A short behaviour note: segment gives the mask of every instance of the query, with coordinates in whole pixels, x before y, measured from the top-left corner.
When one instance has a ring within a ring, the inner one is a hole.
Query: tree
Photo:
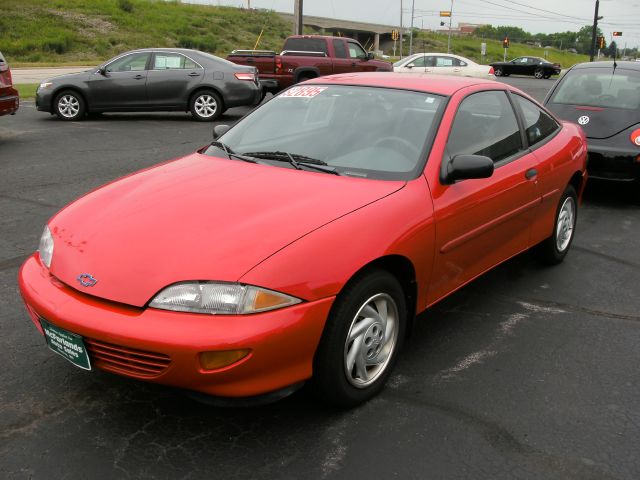
[[[615,41],[612,41],[609,45],[609,46],[602,50],[602,53],[610,57],[618,56],[617,55],[617,45]]]

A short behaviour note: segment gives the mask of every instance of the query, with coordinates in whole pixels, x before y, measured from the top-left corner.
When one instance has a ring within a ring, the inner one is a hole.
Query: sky
[[[401,1],[403,13],[403,25],[408,28],[411,23],[411,8],[414,3],[414,26],[427,29],[441,28],[439,14],[440,10],[450,10],[453,2],[453,26],[460,22],[517,26],[531,33],[549,33],[578,30],[585,25],[592,25],[596,0],[453,0],[303,0],[303,14],[389,25],[400,25]],[[640,0],[599,0],[599,15],[604,17],[599,23],[608,43],[612,40],[611,33],[615,31],[622,31],[623,35],[616,40],[621,49],[626,43],[629,48],[640,46]],[[231,6],[246,6],[250,2],[252,8],[263,8],[292,13],[294,0],[186,0],[192,3],[200,3]]]

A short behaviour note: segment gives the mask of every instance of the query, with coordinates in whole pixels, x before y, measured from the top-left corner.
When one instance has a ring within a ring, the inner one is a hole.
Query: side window
[[[127,55],[118,59],[106,66],[106,72],[142,71],[145,70],[150,53],[139,53],[135,54]]]
[[[463,61],[458,59],[454,59],[454,65],[457,66],[467,66],[467,63]]]
[[[347,52],[343,40],[335,39],[333,41],[333,45],[335,53],[336,58],[347,58]]]
[[[453,58],[449,57],[445,57],[439,56],[440,57],[436,57],[436,67],[451,67],[454,65]]]
[[[352,58],[365,58],[366,54],[364,50],[357,44],[350,42],[348,43],[349,53],[349,57]]]
[[[423,56],[421,56],[416,58],[412,61],[408,63],[414,66],[412,67],[425,67],[425,57]]]
[[[543,140],[555,132],[559,127],[556,121],[532,102],[518,95],[513,95],[521,109],[523,114],[527,138],[528,138],[529,145],[533,145]]]
[[[451,157],[463,154],[472,154],[488,156],[496,163],[515,154],[523,148],[521,135],[514,111],[504,91],[487,91],[473,94],[463,100],[457,111],[447,143],[447,151]]]
[[[155,70],[182,69],[193,69],[198,67],[194,62],[182,55],[169,53],[156,53],[154,57],[153,68]]]

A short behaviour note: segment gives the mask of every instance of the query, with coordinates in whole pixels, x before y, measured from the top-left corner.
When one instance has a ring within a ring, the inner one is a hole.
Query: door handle
[[[196,72],[192,72],[188,74],[188,76],[193,77],[200,76],[200,74]]]
[[[145,78],[143,75],[139,74],[133,77],[133,78],[137,80]]]
[[[535,168],[534,168],[527,170],[527,172],[525,174],[526,179],[530,180],[536,177],[537,177],[538,172],[537,171]]]
[[[246,58],[245,61],[247,63],[254,63],[254,59],[252,58]]]
[[[357,63],[356,62],[352,62],[351,66],[354,67],[358,66],[357,65]]]

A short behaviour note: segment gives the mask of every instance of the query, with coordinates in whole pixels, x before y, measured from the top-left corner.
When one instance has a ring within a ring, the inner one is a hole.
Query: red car
[[[15,114],[19,107],[19,93],[13,86],[11,72],[9,66],[1,52],[0,53],[0,116],[11,114],[11,115]]]
[[[327,76],[294,86],[249,114],[210,145],[189,156],[136,173],[91,192],[56,214],[46,225],[38,251],[25,262],[19,273],[20,289],[35,326],[44,334],[50,348],[83,369],[98,368],[123,375],[223,397],[250,397],[254,401],[279,398],[306,382],[326,401],[347,407],[368,400],[384,386],[415,315],[500,263],[534,246],[545,261],[556,264],[564,259],[572,242],[579,200],[586,181],[586,142],[578,125],[561,122],[527,95],[508,85],[479,79],[372,73]]]

